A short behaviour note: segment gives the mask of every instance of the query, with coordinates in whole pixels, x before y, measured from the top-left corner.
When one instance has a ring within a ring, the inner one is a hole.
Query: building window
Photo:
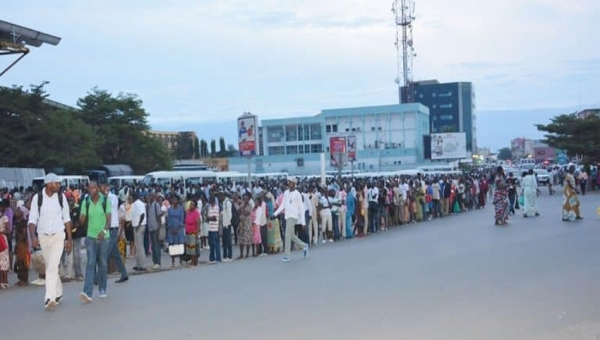
[[[320,144],[314,144],[312,145],[311,146],[311,153],[319,153],[323,152],[323,146]]]
[[[290,142],[294,142],[298,140],[297,131],[297,126],[295,125],[291,126],[286,126],[285,133],[286,131],[286,141]]]
[[[286,149],[286,154],[290,155],[297,154],[298,152],[298,146],[294,145],[290,146],[287,146]]]
[[[283,140],[283,133],[284,131],[283,126],[273,126],[271,127],[267,127],[267,142],[272,143],[282,142]]]
[[[297,137],[298,135],[298,141],[302,141],[304,140],[304,136],[303,131],[304,130],[302,125],[299,125],[298,128],[298,132]]]
[[[319,124],[313,124],[311,125],[310,126],[310,140],[321,140],[322,138],[322,126]]]
[[[338,126],[339,125],[336,124],[332,125],[332,131],[333,133],[337,133],[338,131]]]
[[[269,155],[283,155],[285,154],[285,150],[283,146],[273,146],[275,147],[268,147]]]
[[[331,125],[326,125],[326,133],[331,133]]]
[[[449,121],[453,119],[453,116],[449,114],[445,114],[440,116],[440,120],[445,121]]]
[[[449,104],[444,104],[440,105],[440,109],[450,109],[454,106],[451,103]]]

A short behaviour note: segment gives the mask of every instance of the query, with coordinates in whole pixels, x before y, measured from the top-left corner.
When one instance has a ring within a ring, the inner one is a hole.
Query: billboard
[[[440,133],[438,134],[431,134],[431,159],[434,160],[467,158],[466,141],[466,133]]]
[[[356,136],[348,136],[346,139],[346,150],[348,153],[348,158],[347,156],[348,161],[352,162],[356,161]]]
[[[343,162],[343,156],[346,152],[346,137],[330,137],[329,145],[330,155],[330,165],[333,167],[338,167],[339,165],[338,163],[341,157]]]
[[[256,115],[244,114],[243,116],[239,117],[237,122],[238,134],[238,148],[240,156],[256,156],[258,147],[258,119]]]

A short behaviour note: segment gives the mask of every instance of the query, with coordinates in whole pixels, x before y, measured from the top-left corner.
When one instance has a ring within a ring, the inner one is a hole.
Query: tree
[[[106,91],[94,88],[84,97],[77,101],[80,108],[79,115],[82,121],[91,126],[98,140],[96,152],[103,164],[128,164],[139,173],[145,173],[153,170],[170,169],[172,165],[171,157],[167,148],[149,135],[150,128],[147,120],[148,114],[142,106],[142,102],[136,95],[121,93],[115,96]]]
[[[210,143],[210,155],[213,159],[216,155],[216,140],[214,139],[212,139]]]
[[[195,140],[192,133],[186,132],[182,132],[178,134],[178,135],[175,141],[175,145],[173,149],[173,156],[177,159],[192,159],[195,153],[194,150],[194,144]]]
[[[573,114],[567,114],[559,115],[551,119],[550,123],[545,125],[541,124],[536,124],[537,130],[546,132],[544,142],[557,149],[566,150],[569,155],[583,155],[587,162],[600,160],[600,115],[591,115],[583,119],[579,118],[574,112]]]
[[[512,152],[510,148],[509,148],[506,147],[499,150],[497,157],[498,160],[508,160],[512,159]]]
[[[221,136],[219,139],[219,157],[226,157],[227,155],[226,145],[224,137]]]
[[[70,172],[81,173],[87,168],[99,164],[95,151],[96,145],[96,139],[92,129],[81,121],[74,110],[57,107],[46,100],[47,96],[44,87],[48,82],[43,82],[39,85],[32,85],[28,90],[22,87],[0,88],[0,133],[3,147],[0,151],[0,158],[4,166],[11,167],[28,167],[50,169],[58,167],[64,168]]]
[[[201,158],[206,158],[209,156],[208,147],[208,142],[207,144],[206,140],[202,139],[200,142],[200,152]]]
[[[200,153],[200,148],[199,141],[198,137],[195,137],[194,140],[194,159],[199,159],[201,158]]]
[[[230,157],[234,157],[238,156],[238,151],[233,144],[229,144],[227,147],[227,156]]]

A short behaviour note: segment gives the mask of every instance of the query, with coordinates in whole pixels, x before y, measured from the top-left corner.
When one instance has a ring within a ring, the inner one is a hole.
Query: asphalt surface
[[[561,222],[561,196],[549,197],[545,191],[539,202],[541,216],[534,219],[515,216],[507,227],[494,226],[492,207],[439,220],[398,228],[365,238],[318,246],[303,260],[301,252],[294,252],[292,263],[282,263],[279,255],[208,266],[133,276],[129,282],[118,285],[109,280],[108,297],[84,306],[78,299],[83,283],[66,283],[63,303],[51,312],[43,311],[43,287],[13,288],[0,293],[0,332],[2,339],[157,339],[385,339],[596,339],[600,337],[600,275],[598,268],[600,229],[600,218],[595,211],[600,204],[600,195],[581,196],[583,221]]]

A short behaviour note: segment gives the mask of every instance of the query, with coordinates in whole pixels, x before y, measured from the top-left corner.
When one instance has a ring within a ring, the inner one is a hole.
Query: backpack
[[[85,213],[86,219],[84,223],[79,228],[75,228],[72,232],[74,238],[77,237],[79,238],[87,236],[89,210],[91,199],[89,195],[87,195],[83,200],[85,201],[86,205],[86,209]],[[106,196],[105,196],[101,203],[104,213],[106,213],[107,203],[108,200]],[[79,209],[79,216],[81,216],[81,210],[82,204],[80,204]]]
[[[41,211],[41,207],[43,203],[43,199],[44,195],[43,193],[43,189],[37,193],[38,213],[38,215]],[[62,189],[61,188],[58,192],[58,198],[61,209],[63,208],[63,196],[64,194]]]

